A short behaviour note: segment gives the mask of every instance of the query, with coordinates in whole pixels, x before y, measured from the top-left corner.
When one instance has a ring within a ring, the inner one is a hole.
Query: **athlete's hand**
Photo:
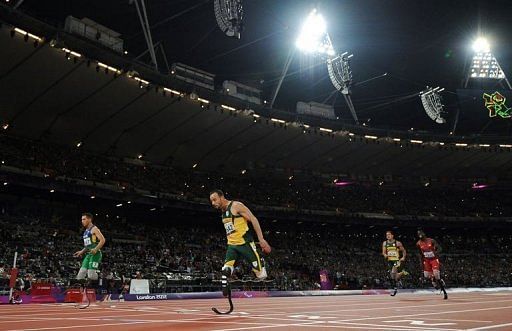
[[[259,242],[259,244],[263,252],[267,254],[270,253],[271,249],[270,245],[268,243],[265,239],[261,239]]]
[[[83,253],[81,252],[83,251],[78,251],[74,253],[73,256],[76,257],[81,257]]]
[[[91,250],[90,249],[90,253],[93,255],[94,255],[99,251],[95,248]]]

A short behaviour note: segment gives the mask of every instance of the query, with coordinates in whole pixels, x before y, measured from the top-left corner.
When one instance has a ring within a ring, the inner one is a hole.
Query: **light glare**
[[[326,23],[322,15],[315,10],[313,10],[308,16],[303,25],[296,43],[297,48],[306,53],[324,53],[333,56],[335,53],[330,43],[325,41],[327,34],[327,28]]]
[[[485,53],[490,52],[490,45],[487,39],[482,37],[480,37],[476,39],[473,44],[473,50],[478,53]]]

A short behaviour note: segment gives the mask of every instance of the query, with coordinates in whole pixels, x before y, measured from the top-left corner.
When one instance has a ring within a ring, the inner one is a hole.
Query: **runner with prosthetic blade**
[[[86,294],[83,296],[85,300],[78,308],[83,309],[89,307],[89,300],[87,294],[87,288],[92,288],[96,290],[98,286],[98,274],[99,266],[102,260],[102,254],[101,249],[105,243],[105,238],[97,226],[93,225],[93,215],[90,213],[83,213],[81,219],[82,224],[85,229],[82,237],[84,245],[83,249],[74,253],[73,257],[80,257],[85,254],[85,257],[83,258],[81,267],[76,277],[77,283],[77,287]]]
[[[231,299],[231,292],[229,280],[232,275],[236,261],[243,259],[249,263],[257,279],[264,280],[267,276],[267,274],[263,259],[259,255],[257,248],[249,228],[249,223],[251,223],[253,228],[256,233],[261,250],[265,253],[270,253],[271,248],[264,238],[258,219],[252,213],[243,203],[236,201],[230,201],[225,198],[224,193],[220,190],[215,190],[210,193],[210,201],[213,207],[222,212],[222,222],[226,231],[227,241],[227,248],[225,260],[222,270],[221,282],[223,295],[228,298],[230,306],[230,310],[226,312],[221,312],[214,308],[211,309],[218,314],[230,314],[233,310],[233,305]]]

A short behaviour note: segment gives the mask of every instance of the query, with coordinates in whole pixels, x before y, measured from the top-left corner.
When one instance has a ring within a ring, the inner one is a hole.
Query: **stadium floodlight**
[[[443,124],[447,122],[446,121],[442,114],[444,114],[442,101],[440,93],[445,89],[438,87],[435,88],[427,87],[427,89],[420,93],[420,97],[425,111],[428,116],[434,121],[439,124]]]
[[[299,36],[296,41],[296,47],[303,52],[309,54],[326,54],[330,56],[334,56],[335,52],[327,32],[327,25],[322,15],[315,9],[313,10],[306,19],[301,29]]]
[[[331,41],[327,32],[327,25],[322,15],[315,9],[313,9],[306,18],[301,28],[300,33],[295,42],[295,47],[302,52],[308,55],[314,56],[321,55],[333,56],[336,54]],[[272,96],[270,103],[270,107],[273,107],[276,99],[294,56],[295,52],[295,48],[292,48],[289,53],[282,72]]]
[[[491,47],[489,41],[483,37],[478,37],[473,43],[472,48],[474,53],[472,59],[464,86],[467,89],[470,79],[489,80],[504,80],[510,89],[512,88],[501,67],[491,51]]]
[[[349,53],[346,52],[336,57],[329,57],[327,60],[327,65],[329,76],[334,87],[341,92],[346,95],[350,93],[350,88],[352,84],[352,72],[350,66],[350,60],[354,55],[346,55]]]
[[[351,92],[352,80],[352,71],[350,67],[350,60],[353,56],[352,54],[348,55],[348,52],[346,52],[336,57],[329,56],[327,60],[327,64],[328,72],[330,79],[333,85],[337,90],[341,92],[344,97],[348,107],[354,120],[356,124],[360,124],[353,104],[350,96]]]
[[[240,39],[241,33],[243,29],[243,11],[242,0],[214,0],[214,10],[217,23],[220,29],[229,37],[234,37]]]
[[[341,92],[344,97],[356,124],[359,124],[356,112],[350,96],[350,88],[352,84],[352,72],[350,68],[349,59],[353,56],[346,53],[337,56],[327,30],[327,23],[321,14],[314,8],[309,14],[302,25],[300,33],[295,44],[296,48],[308,55],[319,56],[326,60],[330,79],[337,90]],[[273,95],[270,106],[273,106],[282,83],[286,75],[293,57],[293,49],[289,55],[282,74]]]
[[[479,37],[474,41],[472,46],[475,53],[485,53],[490,52],[490,45],[487,39],[483,37]]]

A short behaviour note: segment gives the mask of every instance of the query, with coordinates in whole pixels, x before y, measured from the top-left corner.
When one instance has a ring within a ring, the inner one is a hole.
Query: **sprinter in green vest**
[[[97,226],[93,225],[93,215],[90,213],[83,213],[81,219],[82,224],[85,229],[82,237],[84,248],[81,250],[74,253],[74,257],[80,257],[85,254],[79,271],[76,277],[76,280],[83,281],[87,278],[92,285],[95,285],[98,280],[98,272],[102,257],[101,249],[105,243],[105,238]]]

